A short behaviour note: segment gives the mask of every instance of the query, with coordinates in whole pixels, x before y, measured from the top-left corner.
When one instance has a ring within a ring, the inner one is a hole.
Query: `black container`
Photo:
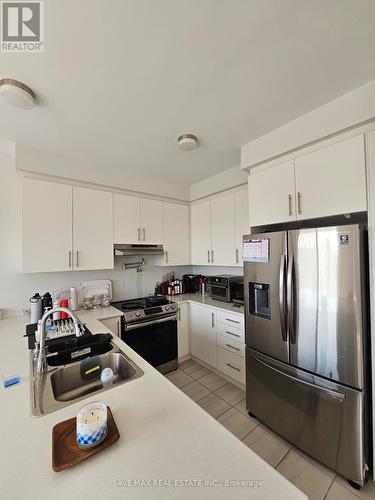
[[[199,282],[201,277],[202,279],[202,275],[186,274],[183,277],[183,292],[186,293],[194,293],[199,292]]]

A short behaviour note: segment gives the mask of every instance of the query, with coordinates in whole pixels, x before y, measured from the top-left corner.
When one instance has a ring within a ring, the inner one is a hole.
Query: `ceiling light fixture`
[[[5,78],[0,80],[0,94],[1,98],[9,104],[21,109],[32,109],[34,105],[35,94],[31,89],[22,83],[13,79]]]
[[[187,133],[180,135],[178,138],[178,144],[180,149],[184,151],[189,151],[197,148],[198,144],[198,140],[196,136],[192,134],[188,133]]]

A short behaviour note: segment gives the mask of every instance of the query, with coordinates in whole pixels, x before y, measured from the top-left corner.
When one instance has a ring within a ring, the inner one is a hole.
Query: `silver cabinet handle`
[[[236,249],[236,262],[238,265],[239,261],[239,251],[240,250]]]
[[[76,266],[78,269],[79,265],[79,253],[77,249],[76,254]]]
[[[138,241],[141,241],[141,238],[140,233],[141,229],[142,228],[138,227]]]
[[[215,314],[213,313],[211,313],[212,319],[212,328],[216,327],[215,326]]]
[[[120,336],[120,320],[117,320],[117,334],[119,338]]]
[[[298,214],[302,214],[302,203],[301,201],[302,197],[302,193],[300,192],[299,191],[297,196],[298,200]]]
[[[178,320],[181,321],[181,310],[179,307],[178,312]]]
[[[239,372],[242,371],[237,367],[235,367],[229,363],[226,363],[226,367],[227,366]]]
[[[232,344],[226,344],[226,347],[228,347],[237,351],[240,351],[240,349],[236,347],[231,345]]]
[[[238,338],[240,338],[240,335],[234,333],[229,331],[224,332],[228,334],[229,334]]]
[[[215,251],[211,250],[211,263],[214,263],[214,252]]]
[[[143,241],[147,240],[146,239],[146,235],[145,228],[143,228]]]
[[[73,251],[69,250],[68,254],[69,268],[73,267],[72,266],[72,252]]]
[[[226,318],[226,321],[232,322],[236,324],[238,324],[241,322],[228,318]]]
[[[209,264],[210,262],[210,252],[208,249],[207,254],[207,260]]]
[[[293,215],[292,202],[292,195],[290,194],[288,195],[289,209],[289,216],[292,216]]]
[[[166,250],[165,255],[166,265],[168,262],[168,250],[167,252]]]

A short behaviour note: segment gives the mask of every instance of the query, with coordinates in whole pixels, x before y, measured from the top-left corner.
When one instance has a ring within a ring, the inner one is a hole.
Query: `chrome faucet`
[[[39,376],[46,372],[47,364],[46,343],[45,345],[46,336],[45,327],[47,319],[52,315],[57,312],[61,312],[65,313],[70,316],[73,321],[75,333],[76,337],[80,337],[83,333],[80,328],[81,323],[77,316],[69,309],[64,307],[57,307],[49,310],[44,314],[42,318],[38,329],[40,337],[38,342],[36,343],[36,347],[34,351],[34,359],[37,358],[37,363],[36,374]]]

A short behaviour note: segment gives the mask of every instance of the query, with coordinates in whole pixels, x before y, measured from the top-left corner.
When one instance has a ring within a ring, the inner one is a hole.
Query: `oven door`
[[[166,373],[177,368],[177,315],[172,315],[167,317],[137,323],[123,324],[122,340],[148,362],[162,373]]]
[[[214,299],[224,301],[226,302],[230,302],[229,292],[230,288],[226,286],[222,286],[214,284],[209,284],[209,296]]]

